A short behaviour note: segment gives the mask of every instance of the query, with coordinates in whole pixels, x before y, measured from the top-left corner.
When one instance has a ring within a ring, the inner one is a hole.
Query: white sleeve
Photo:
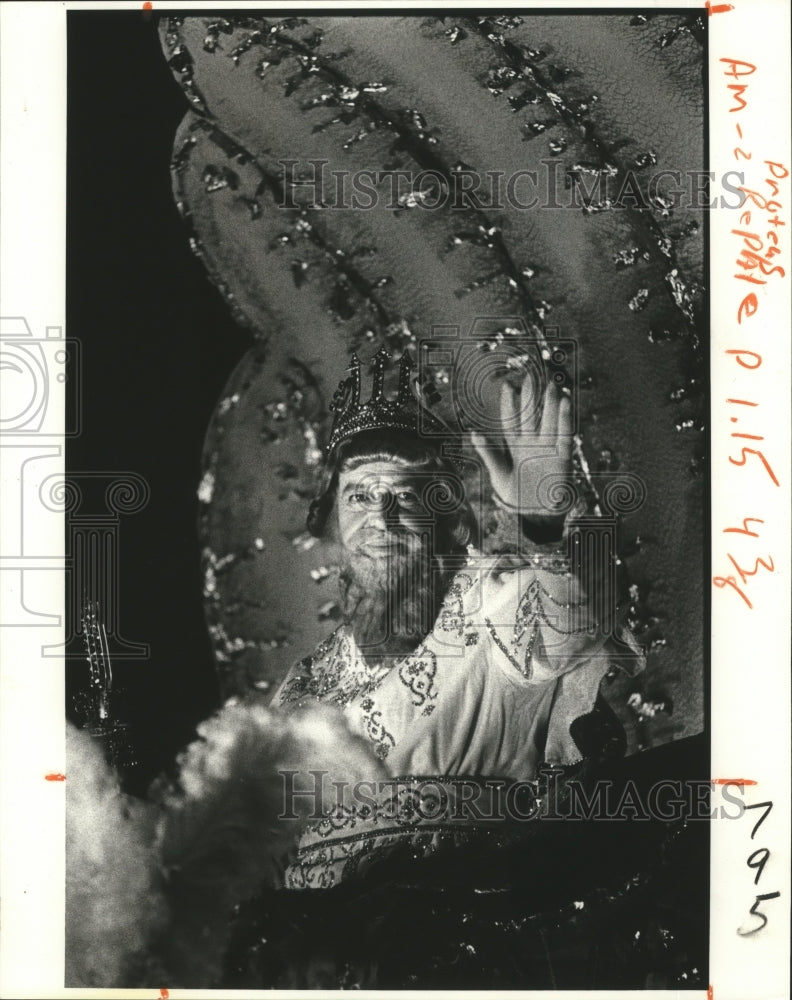
[[[566,572],[554,572],[528,565],[497,571],[491,574],[484,587],[482,606],[483,623],[500,655],[529,682],[542,683],[555,679],[582,665],[600,652],[608,637],[608,623],[599,621],[594,613],[594,605],[574,574]]]

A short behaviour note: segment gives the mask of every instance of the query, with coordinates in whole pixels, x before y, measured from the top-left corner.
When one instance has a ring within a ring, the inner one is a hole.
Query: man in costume
[[[515,513],[528,539],[560,542],[564,550],[489,556],[476,549],[477,524],[466,498],[459,457],[450,457],[442,425],[422,403],[407,354],[401,360],[396,398],[383,392],[388,352],[375,356],[372,397],[362,400],[360,362],[353,357],[350,378],[342,381],[331,405],[335,412],[323,482],[308,516],[308,530],[320,537],[332,536],[339,546],[342,623],[314,652],[291,668],[272,703],[291,709],[319,700],[341,706],[353,729],[368,739],[393,782],[361,800],[346,804],[305,832],[296,863],[287,872],[288,886],[329,886],[405,840],[421,853],[430,853],[443,843],[482,835],[502,839],[518,805],[508,789],[537,780],[540,764],[573,765],[584,756],[569,727],[596,707],[600,682],[608,670],[614,595],[592,593],[592,568],[580,557],[564,516],[540,500],[540,488],[570,480],[573,437],[570,397],[552,382],[540,387],[529,373],[518,388],[503,382],[500,412],[508,443],[473,434],[472,443],[489,476],[496,503]]]

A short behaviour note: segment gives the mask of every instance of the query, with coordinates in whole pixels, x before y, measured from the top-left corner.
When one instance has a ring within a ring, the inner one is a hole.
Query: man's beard
[[[374,553],[346,547],[342,550],[339,582],[343,619],[351,628],[357,645],[366,660],[373,663],[386,659],[400,658],[414,651],[433,627],[453,573],[445,564],[445,560],[432,554],[428,541],[415,535],[403,535],[401,544],[395,544],[387,550]]]

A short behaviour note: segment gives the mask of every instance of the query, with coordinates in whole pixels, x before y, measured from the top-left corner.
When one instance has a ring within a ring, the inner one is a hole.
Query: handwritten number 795
[[[737,933],[741,936],[750,936],[762,930],[768,924],[768,917],[758,908],[761,902],[780,897],[780,891],[773,892],[756,895],[754,902],[750,910],[750,915],[758,917],[761,923],[749,930],[738,928]],[[770,857],[769,848],[761,847],[752,852],[745,862],[748,867],[756,870],[754,884],[757,885],[763,873],[766,864]],[[752,841],[759,828],[772,811],[773,805],[772,800],[746,805],[745,809],[762,809],[762,813],[752,829],[751,837]]]

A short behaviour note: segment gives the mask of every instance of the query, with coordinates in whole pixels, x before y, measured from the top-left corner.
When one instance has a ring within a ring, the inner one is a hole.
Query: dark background
[[[190,739],[196,724],[217,706],[219,694],[202,608],[196,489],[201,477],[201,449],[210,414],[250,337],[234,324],[222,300],[191,251],[171,193],[169,167],[174,133],[188,106],[183,94],[173,79],[160,50],[155,17],[138,12],[70,12],[68,16],[67,291],[67,335],[82,342],[81,433],[67,444],[67,471],[133,471],[146,479],[152,495],[144,510],[121,518],[119,536],[119,631],[127,641],[150,645],[148,660],[113,661],[115,717],[126,724],[137,764],[122,769],[128,790],[140,792]],[[89,669],[83,658],[67,660],[67,714],[75,719],[75,696],[88,689]]]

